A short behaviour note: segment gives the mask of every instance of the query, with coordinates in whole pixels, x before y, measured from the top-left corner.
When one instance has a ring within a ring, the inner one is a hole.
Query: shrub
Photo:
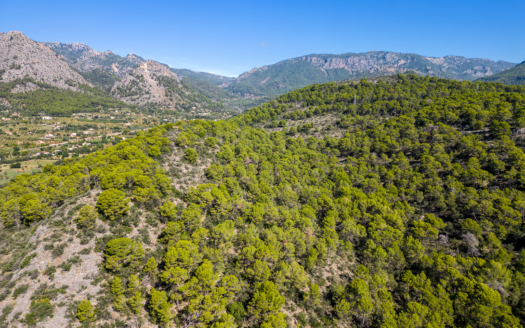
[[[192,148],[186,148],[184,152],[184,159],[188,161],[191,164],[193,164],[197,162],[198,158],[198,153]]]
[[[33,326],[48,317],[53,317],[53,312],[54,308],[49,299],[45,298],[39,300],[35,300],[31,302],[30,311],[26,316],[24,322],[29,326]]]
[[[52,254],[53,258],[56,258],[61,256],[61,254],[62,256],[66,247],[67,249],[67,244],[65,243],[61,243],[63,244],[60,244],[53,249]]]
[[[49,266],[45,269],[44,274],[45,274],[49,276],[53,275],[56,271],[56,266]]]
[[[16,288],[12,295],[13,299],[16,299],[18,296],[27,292],[29,285],[27,284],[23,284],[25,285],[20,285],[20,286]]]
[[[98,216],[97,212],[96,212],[95,208],[89,205],[86,205],[80,209],[79,214],[77,220],[79,227],[84,228],[91,229],[93,228]]]

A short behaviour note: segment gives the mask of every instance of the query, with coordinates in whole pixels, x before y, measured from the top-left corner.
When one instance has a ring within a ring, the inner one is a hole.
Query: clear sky
[[[383,1],[284,1],[190,1],[110,1],[58,1],[0,0],[0,31],[19,30],[35,41],[77,42],[84,43],[99,51],[110,50],[120,55],[132,53],[168,64],[173,67],[204,71],[230,76],[236,76],[255,67],[271,64],[286,59],[314,53],[326,53],[365,52],[371,50],[382,50],[434,56],[455,55],[502,60],[518,63],[525,60],[525,0],[501,0]]]

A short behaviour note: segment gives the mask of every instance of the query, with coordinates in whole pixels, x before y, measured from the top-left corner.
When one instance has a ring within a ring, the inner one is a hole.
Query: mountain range
[[[79,90],[79,86],[99,87],[114,98],[136,106],[157,106],[174,109],[181,108],[205,107],[213,103],[225,103],[232,108],[238,107],[238,101],[276,96],[312,84],[406,73],[461,80],[497,79],[508,70],[514,67],[515,63],[477,58],[468,58],[457,56],[433,57],[383,51],[371,51],[364,53],[347,53],[339,55],[321,54],[303,56],[256,68],[242,74],[236,78],[185,69],[172,68],[167,65],[143,58],[131,53],[123,57],[109,50],[101,52],[81,43],[35,42],[20,32],[0,33],[0,56],[5,59],[0,63],[0,77],[3,83],[26,77],[63,89]],[[15,85],[11,92],[25,92],[38,88],[34,82]],[[521,81],[519,76],[511,79],[499,79],[512,84]],[[519,75],[522,69],[517,65],[515,72]],[[191,102],[197,103],[192,107]]]
[[[339,55],[325,54],[316,54],[299,57],[282,61],[275,64],[255,68],[235,78],[222,76],[210,73],[192,71],[187,69],[170,68],[174,73],[186,80],[192,79],[208,82],[207,90],[215,89],[210,84],[226,90],[232,94],[248,97],[252,96],[279,95],[311,84],[405,73],[410,73],[462,80],[474,80],[494,74],[515,67],[515,63],[478,58],[468,58],[456,56],[433,57],[383,51],[371,51],[364,53],[347,53]],[[104,68],[123,78],[124,69],[130,70],[132,66],[141,63],[145,59],[133,54],[129,54],[125,57],[121,57],[110,51],[100,52],[93,50],[89,46],[77,43],[66,44],[53,42],[46,42],[45,44],[64,56],[65,60],[71,62],[73,66],[82,71],[88,71],[94,68]]]
[[[226,87],[234,93],[262,95],[273,94],[280,94],[315,83],[319,83],[397,74],[402,73],[414,73],[420,75],[427,75],[460,80],[474,80],[478,78],[488,76],[515,66],[516,64],[503,61],[493,61],[489,59],[467,58],[458,56],[428,57],[415,54],[407,54],[382,51],[372,51],[364,53],[348,53],[340,55],[323,54],[319,55],[310,55],[282,61],[273,65],[259,67],[240,75],[235,82]]]

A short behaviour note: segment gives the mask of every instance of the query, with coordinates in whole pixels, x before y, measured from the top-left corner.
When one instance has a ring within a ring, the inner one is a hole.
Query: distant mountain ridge
[[[188,69],[184,69],[170,68],[170,70],[178,75],[178,76],[183,77],[192,78],[200,80],[205,81],[218,85],[231,82],[236,81],[236,78],[232,77],[228,77],[215,74],[206,72],[193,71]]]
[[[40,42],[63,56],[63,60],[67,62],[68,64],[82,72],[85,72],[93,70],[97,68],[103,68],[122,78],[130,71],[134,69],[139,64],[146,61],[141,57],[131,53],[124,57],[118,55],[109,50],[102,52],[96,51],[89,46],[81,43]]]
[[[258,95],[281,94],[311,84],[395,74],[400,73],[410,73],[462,80],[472,80],[497,73],[510,68],[517,64],[504,61],[494,61],[489,59],[469,58],[458,56],[432,57],[410,54],[381,51],[372,51],[364,53],[347,53],[339,55],[321,54],[308,55],[282,61],[275,64],[255,68],[240,75],[236,81],[226,87],[231,91],[238,94]]]
[[[498,82],[509,85],[525,85],[525,60],[523,62],[516,66],[504,71],[502,71],[493,75],[480,78],[478,81],[489,82]]]

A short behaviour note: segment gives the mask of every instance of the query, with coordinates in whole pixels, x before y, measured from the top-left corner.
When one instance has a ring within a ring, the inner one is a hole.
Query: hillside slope
[[[500,72],[490,76],[480,78],[478,81],[489,82],[498,82],[509,85],[525,85],[525,61],[520,64],[507,70]]]
[[[522,327],[525,322],[525,233],[523,223],[525,211],[525,160],[523,132],[525,125],[525,87],[486,83],[476,84],[435,78],[400,75],[354,82],[317,84],[292,92],[227,121],[192,121],[160,126],[97,153],[56,166],[46,166],[41,174],[19,176],[0,191],[2,227],[0,231],[0,310],[0,325],[54,327],[90,325],[148,327],[164,326],[203,327],[414,327]]]
[[[285,60],[275,64],[256,68],[239,76],[235,82],[228,85],[228,89],[234,93],[259,95],[280,94],[311,84],[362,78],[410,72],[426,75],[463,80],[474,80],[480,77],[491,75],[515,66],[515,64],[502,61],[495,62],[488,59],[468,58],[457,56],[433,57],[427,57],[415,54],[409,54],[380,51],[372,51],[365,53],[347,53],[340,55],[311,55]]]
[[[22,79],[27,76],[37,81],[46,83],[57,87],[61,89],[67,89],[78,90],[78,84],[88,84],[82,76],[73,70],[65,63],[60,58],[56,53],[46,46],[38,43],[31,40],[21,32],[13,31],[5,33],[0,33],[0,75],[0,82],[4,83],[13,81],[18,79]],[[23,92],[36,89],[38,87],[34,84],[21,86],[13,90],[13,92]]]
[[[151,60],[148,60],[138,66],[121,80],[112,87],[111,94],[114,98],[138,106],[156,106],[173,110],[180,109],[187,111],[198,110],[208,110],[217,107],[209,99],[197,92],[180,80],[178,76],[170,70],[167,66]]]

